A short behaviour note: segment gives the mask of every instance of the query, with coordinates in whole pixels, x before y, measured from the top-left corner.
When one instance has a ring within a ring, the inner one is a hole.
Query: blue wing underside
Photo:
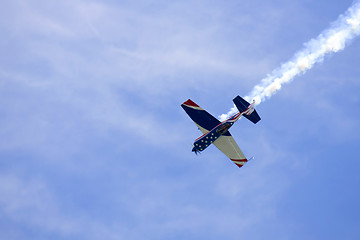
[[[194,122],[200,127],[208,131],[210,131],[214,128],[221,123],[221,122],[206,111],[205,110],[201,108],[190,100],[191,102],[187,101],[181,105],[185,111]],[[231,135],[227,130],[227,132],[222,135],[228,136],[232,136]]]

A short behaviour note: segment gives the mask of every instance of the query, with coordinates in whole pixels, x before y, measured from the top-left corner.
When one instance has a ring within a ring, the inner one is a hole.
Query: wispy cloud
[[[237,126],[233,133],[245,154],[256,158],[240,171],[214,148],[196,159],[191,152],[191,141],[199,133],[178,105],[188,97],[204,100],[204,106],[214,113],[222,103],[247,90],[279,61],[278,52],[291,50],[275,49],[273,40],[283,28],[282,22],[298,10],[299,3],[280,1],[281,7],[261,1],[250,2],[240,1],[213,2],[203,1],[128,1],[65,1],[58,2],[38,1],[8,1],[1,10],[0,30],[4,36],[0,41],[1,50],[0,79],[0,163],[0,210],[20,236],[37,238],[37,232],[28,233],[28,229],[37,230],[44,236],[78,239],[141,239],[145,236],[154,239],[184,238],[188,239],[221,238],[235,239],[239,237],[264,236],[256,232],[259,225],[268,233],[283,232],[283,221],[277,219],[279,201],[292,182],[306,167],[306,154],[297,155],[291,151],[279,146],[288,140],[290,134],[276,138],[271,125],[268,129]],[[308,21],[298,14],[299,21]]]
[[[36,229],[46,235],[50,236],[55,233],[59,236],[58,240],[63,237],[78,236],[80,235],[89,239],[98,239],[102,237],[109,239],[122,239],[121,234],[110,227],[101,224],[93,220],[86,219],[79,215],[64,213],[51,190],[48,187],[42,180],[26,179],[22,179],[17,176],[10,174],[0,174],[0,206],[3,213],[3,217],[20,225]],[[19,235],[19,239],[26,237],[26,232]]]
[[[183,77],[182,72],[192,72],[229,73],[238,76],[246,76],[252,72],[257,72],[258,68],[267,66],[266,60],[255,64],[255,59],[252,61],[234,62],[221,52],[224,46],[217,46],[216,35],[222,32],[219,25],[213,23],[212,17],[219,18],[218,12],[203,7],[203,18],[199,18],[195,24],[191,24],[193,20],[184,18],[183,14],[192,14],[192,10],[186,9],[186,4],[179,4],[169,7],[155,15],[141,8],[134,8],[131,4],[115,5],[110,3],[88,2],[64,2],[56,5],[56,14],[54,4],[37,2],[29,3],[15,0],[8,8],[12,21],[11,25],[3,26],[10,34],[12,41],[5,41],[4,45],[7,49],[4,55],[14,55],[1,68],[1,76],[4,82],[16,84],[25,91],[34,91],[48,102],[57,103],[57,107],[80,112],[84,117],[81,121],[93,121],[101,129],[117,129],[134,133],[153,142],[157,141],[156,135],[169,136],[164,132],[171,127],[168,122],[157,125],[161,118],[135,105],[132,98],[149,99],[159,94],[168,95],[192,85],[196,89],[205,84],[209,85],[210,79],[191,78]],[[19,119],[9,125],[22,124],[23,135],[29,136],[34,124],[25,124]],[[43,131],[50,131],[48,115],[39,117],[44,124],[34,123]],[[247,71],[240,70],[238,65],[247,66]],[[162,101],[154,101],[151,103],[160,105]],[[123,93],[130,92],[132,97]],[[28,104],[34,101],[29,98]],[[53,134],[49,132],[40,135]],[[20,146],[25,142],[20,141]],[[148,7],[144,2],[144,7]]]

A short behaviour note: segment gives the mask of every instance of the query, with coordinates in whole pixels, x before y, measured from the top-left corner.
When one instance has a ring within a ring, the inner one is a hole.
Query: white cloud
[[[289,177],[294,169],[304,171],[307,156],[284,152],[281,144],[287,140],[272,138],[273,132],[256,132],[248,126],[244,129],[235,127],[233,131],[245,153],[257,157],[240,171],[218,152],[214,155],[210,150],[195,160],[190,151],[191,137],[196,135],[195,127],[182,111],[180,104],[186,94],[203,99],[219,97],[208,105],[212,111],[222,101],[233,97],[223,95],[239,91],[245,93],[253,80],[269,71],[278,64],[279,55],[292,51],[288,46],[274,47],[274,38],[282,38],[283,22],[292,12],[285,14],[288,4],[283,7],[261,5],[252,8],[260,2],[237,2],[233,5],[203,5],[204,2],[157,2],[141,1],[116,3],[111,1],[64,1],[60,2],[36,1],[12,1],[7,4],[9,24],[0,21],[1,31],[9,34],[0,41],[4,53],[0,70],[1,102],[0,113],[6,116],[0,120],[0,151],[11,154],[19,150],[26,154],[35,152],[46,160],[41,163],[33,159],[23,159],[36,167],[44,162],[62,173],[66,171],[73,176],[90,176],[104,182],[104,195],[97,195],[108,204],[110,197],[116,204],[97,207],[95,216],[102,216],[103,212],[126,212],[125,216],[107,216],[94,220],[93,215],[82,212],[81,201],[75,204],[76,210],[72,213],[65,205],[59,189],[53,189],[51,183],[52,176],[43,169],[39,170],[40,179],[28,178],[7,174],[0,175],[0,207],[15,224],[75,238],[113,239],[142,239],[147,236],[170,239],[168,236],[181,236],[185,232],[199,236],[208,236],[209,232],[235,239],[240,228],[242,236],[249,236],[257,226],[270,226],[283,232],[281,221],[277,222],[277,204],[296,175]],[[22,161],[4,162],[6,170],[19,168]],[[80,187],[93,188],[92,182],[85,182]],[[61,180],[69,184],[70,180],[63,176]],[[56,164],[50,160],[58,156]],[[108,150],[118,153],[111,156]]]
[[[3,218],[10,220],[18,224],[18,226],[24,225],[50,235],[54,233],[64,237],[75,237],[80,235],[89,239],[97,239],[101,238],[112,239],[122,239],[121,235],[116,231],[110,227],[97,223],[96,220],[85,219],[77,214],[69,215],[64,213],[52,192],[42,180],[28,179],[22,179],[16,176],[9,174],[0,174],[0,209],[4,214]]]
[[[160,140],[157,136],[168,136],[169,140],[177,137],[167,133],[172,123],[162,120],[152,112],[139,108],[137,98],[148,99],[164,92],[172,94],[191,85],[197,88],[204,84],[209,84],[210,79],[189,78],[181,73],[185,71],[224,73],[240,76],[257,72],[259,66],[266,67],[267,63],[263,61],[258,64],[253,63],[257,60],[245,61],[241,64],[242,59],[234,61],[221,53],[225,46],[216,46],[217,42],[212,39],[220,32],[219,26],[213,26],[211,18],[219,13],[203,7],[204,19],[199,19],[198,24],[192,25],[192,20],[183,18],[184,13],[173,7],[154,15],[133,6],[81,1],[75,2],[66,1],[55,5],[52,3],[16,1],[8,5],[8,12],[13,13],[11,25],[2,26],[11,32],[11,36],[21,48],[21,52],[16,52],[16,46],[9,41],[5,44],[9,47],[6,53],[15,57],[1,68],[1,77],[5,85],[15,84],[26,93],[23,97],[31,98],[32,92],[44,98],[44,101],[54,103],[58,107],[68,110],[76,110],[82,115],[93,121],[101,129],[117,129],[130,132],[154,143],[164,144],[164,137]],[[49,108],[41,110],[40,116],[23,113],[29,121],[27,123],[21,118],[4,124],[3,135],[11,134],[14,128],[18,128],[18,133],[11,136],[3,146],[18,146],[32,144],[27,139],[35,134],[38,141],[32,141],[37,144],[46,142],[57,126],[49,122]],[[23,101],[15,100],[20,104],[24,104],[20,111],[31,106],[32,98]],[[132,97],[122,96],[121,91],[130,91]],[[247,65],[247,71],[240,70],[237,65]],[[193,17],[195,9],[187,13]],[[180,4],[181,9],[187,5]],[[13,93],[20,94],[19,90]]]

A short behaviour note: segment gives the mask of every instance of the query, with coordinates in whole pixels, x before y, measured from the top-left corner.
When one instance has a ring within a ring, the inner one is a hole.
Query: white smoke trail
[[[308,70],[312,68],[315,63],[322,62],[324,58],[327,54],[334,53],[344,49],[348,42],[360,34],[360,1],[356,1],[347,11],[344,15],[340,15],[338,19],[333,24],[332,22],[331,27],[325,30],[316,38],[304,44],[304,48],[296,53],[293,58],[276,69],[265,78],[261,80],[261,83],[255,86],[252,91],[245,99],[250,102],[254,98],[256,106],[263,101],[275,94],[282,86],[285,83],[291,82],[295,76],[305,73]],[[223,114],[220,116],[220,120],[224,120],[238,111],[234,106],[227,114]]]

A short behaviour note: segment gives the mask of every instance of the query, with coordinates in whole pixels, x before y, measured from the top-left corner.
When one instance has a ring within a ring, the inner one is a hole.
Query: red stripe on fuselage
[[[234,121],[237,120],[240,115],[240,113],[235,114],[233,117],[235,117],[234,119],[230,118],[220,123],[212,129],[206,133],[205,133],[196,139],[195,142],[209,134],[216,128],[218,128],[218,127],[226,122],[228,122],[230,119],[230,121]],[[190,98],[188,101],[190,100],[191,102]]]
[[[225,121],[232,121],[236,120],[240,117],[241,113],[239,112],[235,114]]]

